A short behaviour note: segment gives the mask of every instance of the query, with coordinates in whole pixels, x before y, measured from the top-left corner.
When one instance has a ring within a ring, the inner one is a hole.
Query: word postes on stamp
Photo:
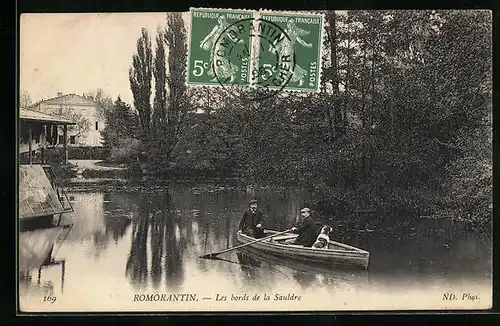
[[[255,69],[275,73],[278,69],[286,67],[290,70],[290,76],[284,89],[310,92],[318,91],[320,83],[320,77],[322,46],[322,38],[324,19],[321,14],[291,13],[270,12],[260,14],[260,18],[261,22],[274,25],[280,28],[284,32],[278,37],[274,37],[270,46],[263,44],[259,47],[259,58],[258,63]],[[270,89],[280,87],[271,83],[267,83],[266,74],[258,74],[258,78],[257,84],[268,84]],[[280,64],[276,67],[269,64],[269,62],[276,61],[275,56],[281,56]],[[289,58],[293,64],[286,64]]]
[[[248,11],[205,9],[191,9],[191,27],[187,76],[187,83],[193,85],[250,85],[250,59],[252,42],[250,28],[253,17],[253,11]]]

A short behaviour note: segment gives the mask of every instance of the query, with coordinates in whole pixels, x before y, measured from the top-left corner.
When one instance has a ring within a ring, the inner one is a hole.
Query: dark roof
[[[95,106],[98,104],[94,101],[79,95],[75,94],[67,94],[64,95],[37,102],[29,106],[30,109],[37,106],[40,104],[57,105],[80,106]]]
[[[19,116],[21,120],[27,120],[34,121],[47,122],[65,124],[77,124],[73,120],[63,117],[55,115],[40,112],[23,108],[20,108],[20,116]]]

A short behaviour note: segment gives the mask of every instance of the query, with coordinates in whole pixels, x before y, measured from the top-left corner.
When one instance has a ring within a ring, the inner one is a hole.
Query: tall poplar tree
[[[155,93],[153,107],[153,120],[154,134],[158,136],[161,131],[162,126],[166,119],[166,73],[165,50],[165,35],[162,29],[159,28],[156,37],[156,48],[154,62],[154,70],[153,72],[155,80]]]
[[[168,68],[168,73],[166,77],[167,91],[167,103],[166,120],[164,124],[164,136],[165,144],[164,153],[168,158],[178,141],[182,130],[184,119],[189,108],[189,98],[185,83],[187,51],[187,42],[186,31],[181,13],[175,13],[169,13],[167,17],[167,23],[165,33],[165,41],[168,48],[168,56],[167,60]]]
[[[150,102],[151,92],[152,68],[152,53],[150,36],[146,28],[142,28],[142,32],[140,37],[137,42],[137,51],[133,56],[133,64],[129,71],[129,78],[131,90],[133,94],[133,100],[135,109],[138,111],[139,115],[141,129],[144,138],[150,138],[151,132],[151,106]]]

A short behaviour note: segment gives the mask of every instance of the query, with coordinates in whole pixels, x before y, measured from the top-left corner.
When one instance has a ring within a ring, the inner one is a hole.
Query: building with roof
[[[64,156],[64,164],[68,164],[68,126],[75,125],[76,122],[67,118],[22,108],[19,111],[19,126],[18,133],[19,137],[18,146],[19,160],[21,164],[45,163],[45,152],[48,147],[53,147],[57,145],[63,146]]]
[[[56,264],[63,264],[65,261],[55,261],[52,255],[55,244],[63,234],[69,232],[71,225],[60,225],[62,213],[74,211],[64,190],[56,184],[54,173],[50,165],[44,165],[44,154],[47,147],[60,143],[64,149],[64,162],[68,163],[67,137],[68,126],[76,124],[71,119],[22,108],[19,111],[19,126],[18,130],[19,140],[18,147],[20,159],[18,169],[18,209],[19,243],[19,263],[18,267],[21,274],[29,273],[33,269],[39,269],[39,275],[41,267]],[[59,129],[62,129],[62,140],[57,137]]]
[[[103,113],[96,102],[76,94],[68,94],[64,95],[60,91],[56,97],[37,102],[27,108],[47,114],[57,115],[75,120],[78,123],[73,127],[69,129],[69,146],[76,147],[103,147],[103,139],[101,133],[105,127],[105,119]]]

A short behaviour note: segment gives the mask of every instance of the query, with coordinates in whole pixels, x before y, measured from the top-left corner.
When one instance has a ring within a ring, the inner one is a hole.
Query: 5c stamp
[[[187,73],[186,81],[188,85],[217,86],[242,86],[274,91],[289,90],[308,92],[318,92],[320,83],[323,30],[324,18],[322,14],[311,13],[267,12],[259,12],[225,9],[190,9],[191,23]]]
[[[310,92],[319,91],[322,50],[322,38],[324,19],[323,15],[319,14],[269,12],[260,14],[260,19],[278,26],[283,32],[279,38],[275,38],[269,47],[263,46],[259,47],[260,53],[259,68],[264,66],[273,56],[278,55],[282,57],[293,57],[293,67],[291,67],[291,77],[284,89],[291,90],[296,90]],[[265,77],[260,75],[259,82]]]
[[[193,85],[249,85],[250,81],[249,65],[250,61],[250,53],[252,44],[249,29],[253,16],[253,11],[244,11],[217,9],[191,9],[191,26],[188,56],[187,83]]]

